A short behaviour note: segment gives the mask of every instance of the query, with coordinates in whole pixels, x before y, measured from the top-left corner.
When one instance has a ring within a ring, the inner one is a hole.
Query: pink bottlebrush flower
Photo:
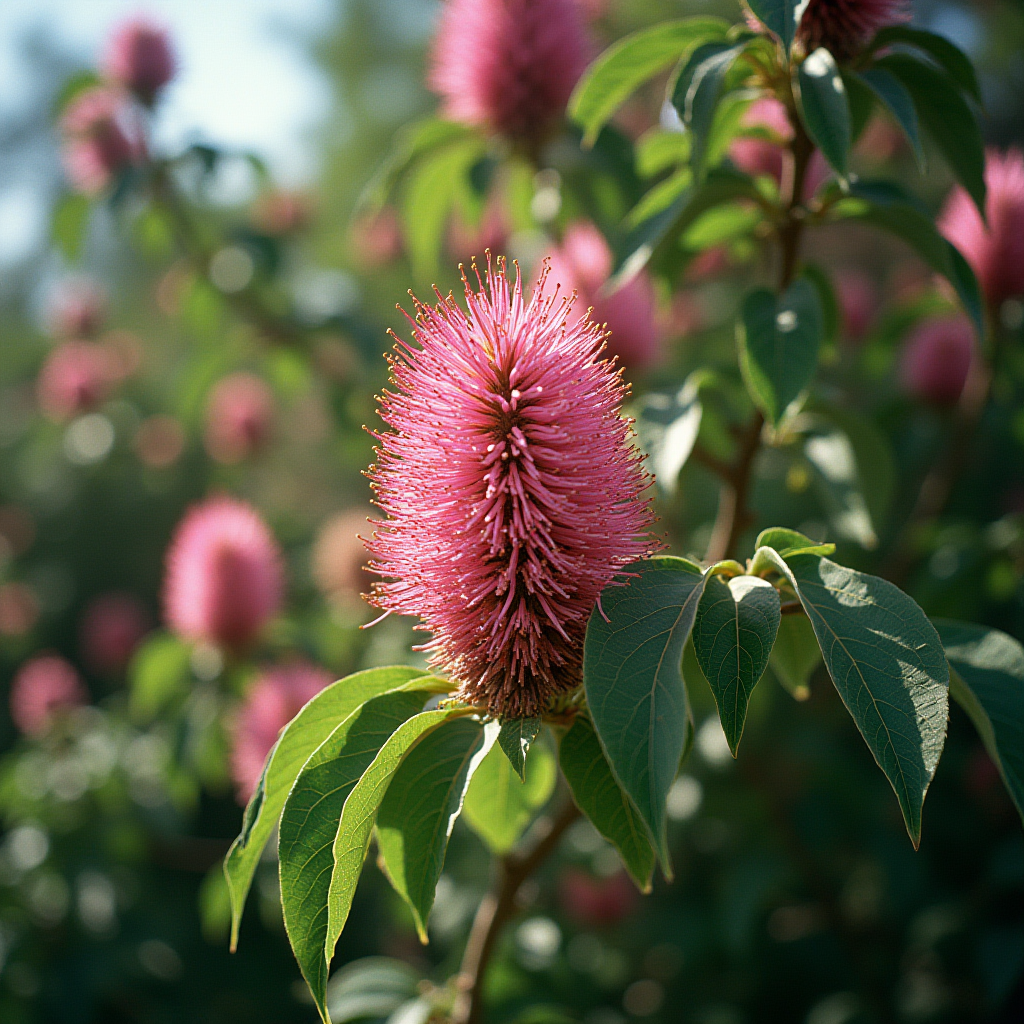
[[[649,274],[643,270],[622,287],[607,295],[601,294],[601,289],[611,274],[613,267],[613,255],[608,244],[598,229],[591,222],[579,222],[567,228],[561,245],[548,256],[551,281],[561,287],[563,294],[577,292],[580,308],[593,307],[592,319],[598,323],[606,323],[609,334],[605,344],[607,353],[618,357],[620,364],[628,370],[648,367],[661,359],[661,333],[658,326],[655,290]]]
[[[91,196],[102,192],[119,172],[141,160],[145,151],[139,127],[133,119],[129,104],[123,93],[111,87],[96,86],[83,91],[72,100],[64,114],[61,124],[64,135],[64,163],[71,184],[78,191]]]
[[[580,684],[584,628],[600,592],[623,566],[653,550],[647,476],[620,407],[629,389],[602,354],[603,331],[585,315],[577,317],[569,300],[545,292],[546,273],[542,273],[530,301],[524,299],[519,272],[510,286],[502,258],[474,291],[464,277],[468,314],[449,295],[432,308],[416,301],[415,344],[397,340],[390,371],[395,391],[384,391],[379,414],[392,431],[378,435],[377,464],[369,471],[379,506],[386,515],[367,546],[375,557],[371,566],[385,581],[374,585],[371,603],[390,612],[419,616],[432,637],[432,663],[450,673],[464,699],[486,703],[493,713],[512,718],[539,713],[552,695]]]
[[[965,316],[926,319],[910,334],[904,345],[900,362],[900,377],[906,389],[918,398],[935,405],[948,406],[957,402],[967,380],[975,350],[974,330]]]
[[[939,221],[940,230],[962,253],[974,269],[987,302],[996,309],[1007,299],[1024,294],[1024,153],[1015,148],[1002,155],[992,148],[986,152],[985,180],[987,187],[986,209],[987,227],[983,222],[973,202],[961,186],[957,186],[948,199]]]
[[[366,588],[367,576],[364,570],[369,560],[369,555],[360,534],[367,532],[368,513],[362,510],[348,510],[329,519],[319,531],[312,552],[312,575],[318,587],[324,595],[338,604],[358,606],[362,591]]]
[[[244,806],[252,795],[263,769],[265,760],[283,727],[300,711],[303,706],[334,679],[323,669],[304,663],[299,662],[263,671],[249,692],[233,724],[233,742],[230,763],[232,777],[236,784],[239,803]]]
[[[167,554],[164,590],[164,615],[169,627],[187,639],[207,641],[231,649],[245,648],[280,609],[284,587],[282,557],[273,535],[255,510],[247,504],[227,497],[215,497],[192,507],[177,528]]]
[[[857,344],[863,340],[876,318],[880,302],[877,285],[867,274],[856,270],[845,270],[837,274],[835,281],[836,295],[842,317],[844,340]]]
[[[819,47],[826,47],[839,60],[851,58],[864,47],[882,27],[910,20],[910,0],[809,0],[797,31],[797,37],[808,54]]]
[[[271,436],[274,416],[274,399],[271,390],[263,380],[250,373],[240,372],[226,376],[218,382],[209,396],[206,413],[205,445],[210,456],[217,461],[226,464],[233,464],[248,458],[265,446]]]
[[[119,25],[110,37],[102,65],[105,78],[133,93],[146,105],[151,105],[159,92],[174,76],[176,69],[176,60],[167,30],[144,17],[135,17]]]
[[[37,397],[41,409],[47,417],[58,423],[99,406],[110,394],[116,379],[116,370],[108,350],[95,342],[83,341],[67,341],[55,348],[41,369],[37,382]]]
[[[127,665],[139,643],[150,628],[150,618],[141,601],[130,593],[108,592],[93,599],[84,610],[80,627],[80,636],[83,658],[90,667],[101,673],[119,672]]]
[[[30,737],[46,734],[60,710],[80,706],[88,702],[88,695],[77,671],[68,661],[57,655],[46,654],[35,657],[22,665],[12,681],[10,697],[10,707],[12,719],[19,730]]]
[[[51,297],[46,317],[48,326],[54,336],[61,339],[81,339],[95,337],[107,316],[107,297],[103,288],[96,282],[85,278],[64,281]]]
[[[428,86],[442,98],[442,113],[450,119],[476,125],[536,148],[562,115],[573,88],[587,65],[590,49],[585,20],[577,0],[447,0],[429,58]]]

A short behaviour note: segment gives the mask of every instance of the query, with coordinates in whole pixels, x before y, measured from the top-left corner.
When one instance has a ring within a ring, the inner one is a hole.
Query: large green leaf
[[[691,135],[691,166],[695,180],[700,181],[703,177],[710,134],[727,76],[737,58],[747,45],[748,39],[744,38],[741,42],[719,41],[702,44],[696,48],[681,71],[673,89],[672,102]]]
[[[644,83],[673,64],[699,43],[723,38],[729,26],[724,20],[715,18],[689,18],[664,22],[629,35],[612,45],[593,62],[577,85],[569,102],[569,114],[584,130],[584,146],[592,145],[603,127],[627,98]]]
[[[634,804],[650,834],[665,870],[670,870],[666,838],[665,801],[677,771],[685,739],[688,716],[687,697],[680,669],[684,645],[691,631],[705,580],[698,566],[681,558],[659,557],[629,565],[627,585],[606,587],[589,621],[584,648],[584,681],[591,717],[613,773]]]
[[[543,741],[532,745],[526,762],[525,780],[521,780],[500,747],[492,748],[475,773],[466,795],[463,818],[495,854],[501,855],[512,849],[536,813],[550,798],[556,779],[555,760],[549,744]]]
[[[821,651],[809,620],[802,614],[788,614],[782,616],[769,663],[772,671],[782,686],[797,700],[805,700],[810,696],[809,681],[814,671],[821,662]]]
[[[421,942],[427,942],[426,928],[452,829],[462,809],[466,792],[475,771],[492,747],[498,731],[497,722],[484,727],[479,721],[463,718],[449,722],[427,734],[408,752],[391,781],[378,810],[376,822],[378,847],[390,882],[411,909]],[[500,756],[500,749],[492,748]]]
[[[130,688],[129,706],[133,717],[138,721],[148,723],[172,701],[187,691],[191,681],[190,674],[191,646],[178,638],[166,633],[158,632],[145,640],[134,653],[128,669]]]
[[[697,439],[703,414],[703,407],[699,397],[701,383],[708,378],[705,371],[698,370],[691,374],[682,388],[672,395],[653,391],[642,397],[637,414],[637,430],[641,445],[650,458],[649,464],[658,486],[669,495],[675,494],[680,472],[689,458]]]
[[[403,723],[386,742],[373,762],[353,788],[345,804],[335,835],[333,849],[334,866],[330,879],[327,908],[327,933],[322,952],[326,962],[331,960],[338,939],[347,919],[380,804],[394,775],[406,754],[425,736],[449,720],[466,716],[471,711],[463,706],[423,712]]]
[[[502,721],[498,739],[499,746],[522,781],[526,781],[525,771],[526,759],[531,745],[541,731],[543,721],[539,718],[521,718]]]
[[[826,48],[819,48],[809,55],[798,70],[800,112],[807,131],[835,172],[843,179],[847,177],[849,152],[852,138],[851,115],[843,78],[832,54]]]
[[[333,848],[346,800],[383,745],[401,725],[420,711],[428,695],[422,691],[399,691],[377,696],[352,712],[313,753],[302,768],[289,795],[281,817],[279,837],[279,864],[282,910],[289,941],[321,1015],[326,1017],[325,1001],[329,962],[325,954],[328,892],[334,860]]]
[[[780,600],[777,590],[764,579],[741,574],[726,581],[720,576],[709,576],[697,610],[692,639],[697,659],[715,697],[723,727],[731,749],[735,755],[743,730],[750,694],[766,668],[780,622]]]
[[[947,620],[934,620],[951,668],[950,692],[972,719],[1020,814],[1024,819],[1024,647],[1014,638],[1003,632],[983,626]]]
[[[615,846],[632,878],[643,891],[649,891],[655,856],[642,821],[612,772],[591,722],[581,713],[560,740],[559,762],[577,805],[604,837]]]
[[[984,219],[986,190],[984,175],[985,164],[984,145],[977,119],[954,81],[941,71],[906,54],[892,54],[877,60],[876,67],[883,68],[896,77],[911,94],[919,118],[932,136],[956,177],[970,195]]]
[[[823,316],[817,290],[807,279],[799,278],[779,298],[767,288],[753,289],[744,300],[738,325],[741,370],[752,398],[772,425],[777,425],[792,402],[808,387],[816,370],[823,329]]]
[[[826,666],[842,698],[876,760],[894,788],[915,849],[920,842],[922,805],[944,745],[948,712],[949,671],[937,632],[914,601],[888,581],[841,566],[821,556],[806,553],[787,555],[785,561],[771,548],[760,548],[753,565],[772,564],[788,578],[802,604],[817,637]]]
[[[859,73],[859,78],[872,90],[894,117],[912,146],[919,167],[923,173],[925,169],[925,156],[920,136],[918,117],[912,96],[899,79],[884,67],[870,67]]]
[[[748,0],[748,5],[755,15],[782,41],[785,51],[789,51],[798,25],[806,6],[806,0]]]
[[[225,860],[225,869],[232,906],[232,950],[237,945],[238,929],[248,891],[264,846],[275,828],[289,792],[305,761],[340,723],[367,700],[407,684],[417,678],[428,679],[424,670],[404,666],[373,669],[357,673],[332,684],[314,697],[284,729],[268,757],[263,773],[245,811],[242,831],[231,847]],[[448,686],[441,680],[431,677],[421,685],[423,689],[444,693]]]
[[[980,87],[974,67],[971,61],[958,47],[945,37],[925,30],[904,25],[893,25],[881,29],[872,41],[871,48],[873,52],[893,44],[902,44],[915,47],[925,52],[940,65],[953,80],[978,103],[982,102]]]

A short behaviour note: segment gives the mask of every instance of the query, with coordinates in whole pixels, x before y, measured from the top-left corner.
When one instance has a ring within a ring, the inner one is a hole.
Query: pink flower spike
[[[81,339],[94,337],[102,326],[107,314],[107,297],[104,289],[96,282],[87,278],[73,278],[63,282],[54,292],[49,301],[46,318],[49,329],[58,339]]]
[[[603,330],[546,287],[544,271],[529,301],[524,297],[519,274],[509,283],[503,258],[493,267],[489,258],[485,282],[477,275],[478,291],[464,277],[466,312],[449,295],[432,308],[416,301],[415,344],[398,340],[390,361],[393,391],[384,391],[378,411],[391,430],[382,434],[370,478],[385,517],[367,545],[374,557],[371,568],[385,580],[374,586],[371,602],[384,610],[422,617],[422,627],[433,634],[431,663],[450,673],[464,699],[485,703],[495,715],[515,717],[540,713],[554,694],[580,684],[583,632],[600,593],[625,565],[653,551],[648,483],[629,423],[619,414],[628,389],[611,363],[602,358]]]
[[[965,316],[950,318],[935,318],[923,321],[910,335],[904,345],[900,363],[900,374],[903,384],[910,393],[932,405],[951,406],[957,402],[966,383],[975,351],[974,330]]]
[[[67,341],[55,348],[42,368],[36,383],[38,401],[41,411],[52,421],[61,422],[95,408],[109,397],[116,382],[116,368],[108,350],[98,343],[87,341]]]
[[[18,729],[24,734],[36,737],[44,735],[50,728],[61,710],[80,706],[88,702],[88,695],[77,671],[68,661],[57,655],[46,654],[35,657],[22,665],[13,679],[10,696],[11,716]]]
[[[110,37],[102,65],[105,78],[133,93],[146,105],[151,105],[159,92],[175,75],[176,61],[167,30],[144,17],[134,17],[119,25]]]
[[[542,143],[563,112],[574,87],[588,63],[590,48],[584,14],[577,0],[447,0],[431,50],[428,86],[442,98],[442,114],[450,119],[474,125],[534,147]]]
[[[189,640],[203,640],[235,651],[249,645],[281,607],[284,584],[281,552],[269,528],[250,505],[227,497],[215,497],[191,508],[179,525],[167,553],[164,592],[164,614],[169,627]]]
[[[882,27],[909,21],[911,13],[911,0],[809,0],[797,30],[797,39],[802,42],[807,54],[820,47],[826,47],[837,59],[844,60],[856,55]]]
[[[972,200],[960,185],[955,188],[948,199],[939,221],[940,230],[961,252],[973,268],[988,304],[997,310],[1007,299],[1024,295],[1024,152],[1014,147],[1004,154],[990,148],[986,154],[985,180],[987,188],[986,208],[987,228]]]
[[[230,764],[232,776],[236,784],[239,803],[244,806],[251,796],[261,775],[266,758],[277,739],[279,732],[316,694],[333,681],[333,677],[323,669],[303,662],[263,670],[249,692],[235,720],[232,731],[233,741]]]
[[[250,373],[240,372],[223,377],[212,390],[207,403],[206,416],[205,445],[212,459],[224,464],[238,463],[258,452],[269,440],[272,432],[274,415],[274,399],[271,390],[263,380]]]
[[[96,195],[108,187],[116,176],[127,167],[140,162],[146,153],[138,122],[133,117],[127,97],[117,89],[96,85],[80,93],[71,101],[61,121],[64,138],[64,164],[71,184],[78,191],[88,195]]]
[[[85,663],[100,673],[119,672],[125,668],[139,643],[151,626],[150,617],[139,599],[130,593],[109,592],[93,598],[83,613],[80,630],[82,652]]]

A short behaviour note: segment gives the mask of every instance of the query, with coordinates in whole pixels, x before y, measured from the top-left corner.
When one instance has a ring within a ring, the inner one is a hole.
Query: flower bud
[[[103,288],[92,280],[81,278],[64,281],[51,297],[46,319],[49,329],[57,339],[85,339],[95,337],[102,326],[107,314],[107,298]]]
[[[969,373],[975,350],[974,330],[965,316],[929,319],[918,325],[905,342],[900,360],[900,376],[905,388],[913,395],[933,405],[948,406],[955,404],[961,395]]]
[[[274,402],[272,392],[264,381],[250,373],[238,372],[223,378],[212,390],[207,404],[206,417],[205,445],[210,456],[217,461],[226,464],[237,463],[251,456],[264,447],[271,435],[274,415]]]
[[[82,616],[80,634],[83,657],[88,666],[100,673],[115,673],[125,668],[139,643],[150,627],[150,619],[143,604],[132,593],[110,592],[98,596],[89,603]]]
[[[88,695],[76,669],[63,657],[48,654],[35,657],[21,666],[13,679],[10,697],[11,716],[18,729],[26,735],[37,737],[46,733],[61,710],[80,706],[88,702]]]
[[[878,289],[874,282],[868,275],[856,270],[846,270],[838,273],[835,280],[836,295],[839,305],[842,318],[844,340],[856,344],[863,340],[874,322],[878,313],[879,303]]]
[[[88,195],[97,195],[109,186],[115,177],[128,166],[140,162],[146,151],[138,125],[134,123],[129,105],[124,94],[110,87],[96,86],[83,91],[71,101],[61,121],[64,137],[64,165],[73,188]]]
[[[361,594],[368,586],[369,577],[364,570],[370,558],[360,534],[369,533],[367,511],[351,510],[339,514],[329,519],[319,532],[312,550],[312,573],[318,587],[327,598],[338,605],[356,607],[361,603]]]
[[[166,30],[145,18],[135,17],[121,24],[110,37],[102,65],[105,76],[108,80],[130,91],[145,105],[152,105],[158,93],[174,76],[176,69],[176,59]]]
[[[58,346],[51,354],[41,369],[37,382],[37,398],[42,412],[53,421],[61,422],[97,407],[111,394],[116,380],[116,369],[107,350],[96,342],[80,341],[67,341]]]

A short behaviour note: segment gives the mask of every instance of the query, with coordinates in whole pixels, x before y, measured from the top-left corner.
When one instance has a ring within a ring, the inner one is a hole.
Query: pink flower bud
[[[301,230],[309,224],[312,218],[312,205],[311,198],[302,192],[277,189],[265,193],[258,198],[253,207],[252,218],[256,227],[267,235],[278,237],[293,234]]]
[[[240,372],[229,375],[219,381],[212,391],[207,404],[205,442],[208,453],[216,461],[226,464],[233,464],[248,458],[265,446],[271,435],[274,415],[274,401],[272,392],[264,381],[250,373]]]
[[[133,447],[140,460],[149,468],[160,469],[173,465],[184,451],[186,440],[184,429],[176,418],[166,414],[157,414],[146,419],[140,424],[133,441]]]
[[[876,318],[880,302],[877,286],[868,275],[856,270],[846,270],[837,274],[835,282],[836,294],[842,317],[844,339],[855,344],[863,340]]]
[[[21,732],[30,736],[40,736],[46,733],[61,710],[80,706],[88,702],[88,695],[77,671],[68,661],[57,655],[40,655],[23,664],[15,676],[11,687],[10,708],[13,721]]]
[[[370,558],[361,536],[370,533],[367,510],[350,510],[331,517],[319,532],[312,550],[312,574],[321,592],[331,600],[342,605],[359,606],[362,592],[368,589],[369,577],[365,570]]]
[[[177,528],[167,554],[164,590],[164,614],[169,627],[187,639],[207,641],[230,649],[240,649],[252,642],[281,606],[284,586],[282,556],[273,535],[255,510],[247,504],[227,497],[215,497],[192,507]]]
[[[658,362],[662,355],[654,287],[649,275],[643,270],[621,287],[606,295],[601,290],[613,270],[613,253],[599,230],[591,222],[579,222],[567,228],[561,245],[550,254],[550,283],[560,286],[563,296],[576,290],[578,297],[577,307],[581,316],[588,307],[593,307],[592,320],[607,326],[606,352],[619,358],[619,363],[628,370],[642,369]]]
[[[956,403],[966,382],[975,351],[974,330],[965,316],[949,318],[937,318],[926,320],[919,324],[906,340],[902,351],[900,363],[900,376],[905,388],[916,397],[935,405],[948,406]]]
[[[126,666],[139,643],[151,626],[148,613],[138,598],[129,593],[111,592],[95,597],[85,609],[80,626],[80,635],[83,658],[90,667],[101,673],[117,673]]]
[[[592,928],[606,928],[617,924],[630,914],[638,901],[639,893],[624,871],[620,871],[606,878],[597,878],[578,868],[568,868],[563,872],[559,881],[559,898],[565,912],[580,925]]]
[[[1015,148],[1003,154],[991,148],[986,154],[985,182],[987,186],[986,215],[988,226],[984,224],[972,200],[960,185],[955,188],[947,201],[939,222],[941,231],[962,253],[974,269],[987,302],[996,309],[1009,298],[1024,296],[1024,153]]]
[[[138,124],[134,120],[128,102],[122,93],[113,88],[96,86],[82,92],[73,99],[65,112],[61,123],[64,134],[64,165],[71,183],[76,190],[89,195],[95,195],[103,191],[123,169],[141,161],[146,151]]]
[[[93,338],[99,331],[107,314],[107,298],[104,289],[92,280],[80,278],[64,281],[51,297],[47,314],[47,323],[54,336],[60,339],[78,339]]]
[[[106,78],[135,94],[145,105],[151,105],[159,92],[175,75],[176,61],[167,30],[143,17],[135,17],[119,25],[110,37],[102,65]]]
[[[108,351],[98,343],[85,341],[67,341],[58,346],[50,355],[40,372],[37,382],[37,396],[41,410],[51,420],[61,422],[93,409],[109,397],[115,383],[116,371]]]
[[[304,663],[299,662],[263,671],[249,692],[234,722],[230,772],[236,784],[239,803],[247,803],[261,775],[266,758],[283,727],[301,710],[304,705],[334,679],[323,669]]]
[[[562,115],[570,95],[588,61],[590,49],[584,17],[577,0],[447,0],[431,52],[428,86],[442,98],[442,114],[451,119],[483,127],[507,138],[535,146],[543,142]]]
[[[907,21],[910,17],[910,0],[809,0],[797,31],[797,37],[808,54],[819,47],[827,47],[837,59],[844,60],[856,55],[882,27]]]

